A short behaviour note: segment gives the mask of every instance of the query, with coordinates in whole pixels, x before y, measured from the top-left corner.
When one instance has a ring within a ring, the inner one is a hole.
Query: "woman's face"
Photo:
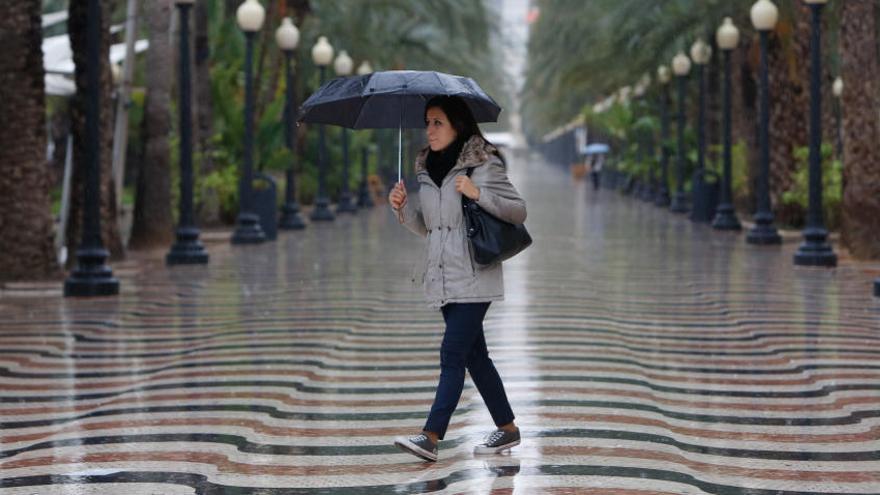
[[[427,110],[426,115],[426,134],[430,149],[436,152],[444,149],[450,145],[456,138],[457,134],[446,115],[439,107],[432,107]]]

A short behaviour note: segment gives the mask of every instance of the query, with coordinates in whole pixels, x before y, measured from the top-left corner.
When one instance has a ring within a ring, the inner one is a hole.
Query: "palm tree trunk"
[[[152,248],[170,244],[173,236],[173,225],[171,189],[171,152],[169,138],[171,130],[171,100],[172,80],[174,75],[169,34],[172,0],[152,0],[144,4],[146,24],[149,32],[150,49],[146,59],[146,78],[147,96],[145,104],[143,126],[144,158],[137,182],[134,216],[130,246],[134,249]]]
[[[845,82],[842,100],[844,155],[844,174],[842,240],[856,258],[875,259],[880,258],[880,176],[877,169],[880,162],[880,125],[878,121],[880,80],[880,69],[878,61],[876,14],[877,1],[843,1],[840,26],[841,75]]]
[[[208,0],[197,0],[194,11],[195,34],[194,45],[195,87],[197,112],[196,119],[197,150],[201,153],[199,174],[205,174],[213,171],[211,139],[213,134],[213,111],[210,76],[210,54]]]
[[[798,164],[793,155],[796,149],[807,145],[809,133],[809,95],[810,13],[809,8],[797,2],[793,18],[781,20],[771,40],[769,60],[771,105],[770,132],[771,146],[770,186],[772,206],[779,224],[802,224],[805,214],[804,209],[798,205],[783,205],[782,194],[792,188]]]
[[[214,134],[212,92],[210,69],[209,13],[208,8],[209,0],[196,0],[194,12],[195,33],[194,46],[194,72],[195,78],[194,82],[196,115],[195,122],[195,143],[198,154],[196,177],[204,177],[216,169],[212,158],[213,150],[212,139]],[[201,200],[196,206],[196,213],[198,217],[198,223],[203,226],[210,226],[222,224],[220,213],[220,203],[214,190],[203,188]]]
[[[69,0],[69,11],[68,28],[76,71],[76,80],[77,92],[72,101],[71,114],[71,122],[74,141],[74,159],[73,182],[67,238],[69,252],[74,252],[81,239],[83,190],[87,165],[85,161],[86,136],[85,123],[87,84],[86,68],[88,59],[86,34],[87,30],[87,0]],[[100,123],[101,131],[100,153],[101,175],[101,226],[103,243],[113,259],[118,259],[124,256],[124,248],[119,226],[112,172],[113,107],[111,71],[108,62],[102,65]],[[116,0],[101,0],[102,20],[101,60],[106,61],[109,57],[110,35],[109,31],[110,17],[116,4]]]
[[[40,0],[21,0],[5,3],[0,9],[0,56],[0,122],[5,123],[0,130],[0,163],[4,169],[0,177],[0,281],[47,278],[58,275],[54,246],[49,194],[50,182],[49,166],[45,157],[46,137],[44,124],[45,110],[44,72],[41,45],[42,37]]]
[[[745,143],[747,170],[747,187],[738,194],[734,190],[734,203],[739,209],[753,214],[756,203],[756,185],[758,156],[757,152],[758,146],[757,128],[758,116],[757,102],[758,90],[756,81],[757,61],[755,54],[756,46],[749,38],[743,41],[743,48],[732,52],[732,64],[735,69],[735,74],[732,78],[733,102],[732,106],[733,138],[736,143]]]

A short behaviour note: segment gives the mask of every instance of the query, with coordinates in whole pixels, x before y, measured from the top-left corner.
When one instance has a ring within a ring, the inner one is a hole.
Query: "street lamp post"
[[[672,212],[679,213],[685,213],[689,210],[684,188],[685,146],[684,131],[685,133],[685,107],[686,87],[687,77],[691,67],[691,61],[682,51],[674,57],[672,64],[674,73],[677,79],[678,89],[677,141],[678,139],[678,144],[676,170],[677,186],[670,208]]]
[[[716,33],[716,40],[724,56],[723,120],[723,172],[721,192],[721,200],[712,224],[713,228],[719,230],[741,230],[741,225],[737,217],[732,201],[732,180],[731,93],[731,53],[739,45],[740,32],[728,16]]]
[[[350,191],[349,178],[350,161],[349,158],[349,150],[348,129],[343,126],[342,131],[343,159],[343,177],[339,200],[337,207],[337,213],[353,213],[357,211],[357,207],[354,202]],[[337,75],[341,77],[346,77],[352,74],[353,66],[353,61],[345,50],[341,50],[334,63],[334,69]]]
[[[812,12],[811,61],[811,87],[809,165],[809,201],[806,227],[803,232],[804,240],[793,257],[795,265],[832,267],[837,265],[837,257],[827,240],[828,234],[823,222],[822,189],[821,142],[822,138],[821,127],[821,17],[822,9],[827,0],[805,0]]]
[[[234,244],[249,244],[262,243],[267,239],[260,225],[259,217],[254,211],[252,192],[253,172],[253,125],[254,103],[253,81],[252,72],[254,39],[257,32],[262,28],[265,18],[265,11],[258,0],[247,0],[237,9],[237,23],[244,33],[246,38],[245,83],[245,130],[243,168],[239,184],[239,212],[236,229],[230,241]]]
[[[375,148],[375,145],[370,144],[363,147],[362,153],[361,180],[359,190],[359,195],[357,205],[362,208],[367,207],[373,207],[374,205],[369,193],[367,181],[368,177],[368,161],[371,148]],[[373,69],[369,62],[365,60],[361,64],[356,71],[358,75],[364,76],[372,73]]]
[[[327,159],[325,135],[325,128],[323,124],[318,125],[319,135],[319,177],[318,190],[315,202],[315,207],[310,217],[312,221],[331,221],[335,220],[335,216],[329,208],[329,199],[326,192],[326,177]],[[334,52],[326,37],[321,36],[312,49],[312,58],[314,63],[319,67],[320,75],[320,85],[323,85],[325,80],[326,66],[332,61]]]
[[[180,133],[179,157],[180,167],[180,189],[179,224],[176,230],[176,241],[166,256],[166,263],[170,265],[185,264],[206,264],[210,258],[199,239],[200,232],[195,224],[193,210],[193,171],[192,162],[191,81],[189,16],[195,0],[177,0],[180,28],[179,47],[180,53],[179,57]]]
[[[705,128],[706,100],[706,87],[705,68],[711,57],[711,47],[699,38],[692,46],[690,51],[692,59],[696,67],[696,74],[698,86],[698,111],[697,132],[698,144],[697,165],[692,178],[692,186],[693,206],[690,217],[692,221],[701,222],[710,222],[712,213],[708,208],[709,204],[705,180],[706,170],[705,166],[706,146]]]
[[[85,160],[87,167],[84,188],[83,221],[81,241],[76,253],[78,264],[64,283],[64,296],[100,296],[115,295],[119,293],[119,281],[113,277],[111,268],[104,263],[110,254],[103,246],[101,235],[100,198],[100,124],[99,126],[101,59],[100,53],[101,31],[101,8],[99,0],[89,0],[87,7],[87,43],[88,63],[87,67],[88,95],[86,106],[86,143]]]
[[[296,199],[295,172],[294,168],[296,157],[296,139],[294,121],[294,116],[296,109],[294,87],[293,62],[294,51],[299,41],[299,31],[290,18],[286,17],[282,20],[282,24],[276,31],[276,41],[285,56],[286,88],[286,102],[284,114],[285,128],[285,142],[291,154],[290,162],[286,171],[285,200],[279,227],[284,230],[297,230],[304,229],[306,225],[301,217],[299,204]]]
[[[667,207],[670,203],[670,199],[668,185],[668,170],[670,151],[668,146],[669,132],[669,121],[668,116],[670,99],[669,92],[669,85],[672,76],[670,68],[662,64],[658,69],[658,79],[660,83],[660,125],[661,154],[660,157],[660,181],[655,198],[655,205],[661,207]]]
[[[773,224],[774,216],[771,209],[769,187],[769,100],[768,39],[769,33],[775,26],[778,19],[778,8],[769,0],[759,0],[751,7],[751,21],[760,34],[760,164],[757,197],[757,211],[754,217],[755,225],[748,233],[746,239],[748,243],[764,245],[781,244],[781,238]]]

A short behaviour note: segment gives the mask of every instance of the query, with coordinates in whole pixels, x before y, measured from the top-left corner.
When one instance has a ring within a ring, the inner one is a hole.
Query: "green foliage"
[[[237,165],[225,165],[210,173],[199,178],[195,196],[197,204],[202,201],[205,193],[210,190],[215,194],[220,204],[220,212],[222,217],[227,219],[234,218],[238,208],[238,189],[239,177]]]
[[[755,0],[672,0],[656,1],[634,0],[537,0],[533,3],[540,9],[540,16],[530,29],[525,89],[523,93],[523,116],[530,135],[541,135],[570,120],[578,108],[611,94],[621,86],[632,84],[644,74],[654,75],[660,63],[668,64],[676,52],[687,49],[697,36],[712,40],[715,30],[725,16],[732,16],[745,37],[750,35],[749,9]]]
[[[427,69],[466,74],[480,81],[484,88],[503,102],[507,90],[499,66],[501,58],[493,53],[489,39],[497,28],[483,3],[466,0],[440,0],[433,2],[414,2],[407,0],[354,0],[343,2],[312,2],[310,14],[299,25],[301,32],[300,48],[295,51],[295,75],[301,100],[318,87],[320,74],[310,59],[310,49],[320,35],[326,35],[336,50],[346,49],[357,63],[368,58],[376,69]],[[237,210],[238,176],[244,149],[244,39],[233,18],[226,17],[223,1],[211,0],[209,5],[211,52],[211,80],[215,135],[213,160],[216,172],[197,180],[197,189],[215,188],[225,214]],[[285,82],[282,78],[259,117],[254,128],[254,168],[276,176],[295,163],[298,201],[305,204],[312,203],[317,192],[319,135],[318,126],[305,125],[298,144],[302,147],[294,157],[286,147],[284,126]],[[327,166],[326,177],[327,193],[334,202],[341,190],[343,178],[341,128],[326,125]],[[361,181],[361,150],[375,138],[372,131],[348,131],[350,156],[349,189],[354,191]],[[265,66],[259,91],[264,97],[272,86],[269,76],[273,71]],[[278,50],[270,36],[268,44],[256,43],[254,60],[260,60],[262,50]],[[373,153],[369,161],[369,173],[376,173],[378,157]],[[326,75],[333,77],[332,66]],[[264,29],[275,29],[267,23]]]
[[[840,225],[840,211],[842,199],[842,161],[833,157],[833,145],[824,142],[821,146],[823,214],[827,228],[834,229]],[[794,181],[791,188],[783,193],[782,199],[784,204],[796,204],[807,210],[809,201],[809,147],[798,147],[793,154],[797,163],[798,167],[793,177]]]
[[[652,114],[651,110],[643,100],[632,101],[616,101],[604,112],[594,112],[592,108],[586,109],[584,115],[586,124],[593,130],[608,136],[612,150],[611,154],[608,158],[608,166],[646,181],[652,172],[658,170],[661,150],[659,136],[660,120]],[[696,160],[696,152],[688,159],[686,177],[690,177],[690,172]],[[674,183],[675,152],[670,155],[670,178]],[[675,150],[675,143],[670,139],[666,144],[670,150]],[[688,142],[696,141],[691,132],[685,136]]]
[[[743,198],[747,197],[751,188],[749,183],[747,146],[745,142],[741,140],[731,146],[731,182],[734,198]]]

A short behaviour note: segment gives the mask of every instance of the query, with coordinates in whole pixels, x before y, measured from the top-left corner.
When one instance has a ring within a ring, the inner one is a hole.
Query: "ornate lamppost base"
[[[260,226],[258,215],[247,213],[241,213],[238,218],[238,224],[231,240],[232,244],[255,244],[265,242],[266,239],[265,234]]]
[[[799,247],[794,256],[794,264],[802,266],[810,266],[833,267],[837,265],[837,257],[830,245],[827,242],[827,231],[823,228],[807,228],[804,232],[805,240]]]
[[[837,262],[837,257],[830,246],[826,245],[813,251],[814,247],[808,247],[805,242],[794,255],[794,264],[801,266],[809,266],[832,267],[836,266]]]
[[[315,204],[315,208],[312,213],[310,217],[311,221],[335,221],[335,216],[329,208],[329,200],[326,198],[318,198]]]
[[[110,296],[119,294],[119,281],[113,277],[111,268],[104,263],[109,254],[104,248],[89,248],[78,250],[77,255],[79,265],[64,282],[64,294],[67,298],[71,296],[78,297]]]
[[[766,245],[781,244],[782,240],[776,229],[772,224],[772,217],[768,218],[759,214],[755,215],[756,225],[747,234],[746,240],[749,244]]]
[[[362,184],[359,194],[357,205],[360,208],[372,208],[374,205],[366,186]]]
[[[357,212],[357,207],[354,202],[351,193],[345,192],[340,194],[339,200],[336,211],[338,213],[353,213]]]
[[[278,227],[283,230],[300,230],[305,229],[306,225],[300,214],[300,209],[298,203],[286,203],[282,209],[282,216]]]
[[[169,265],[192,264],[206,264],[209,260],[209,255],[205,250],[199,239],[199,229],[191,227],[179,227],[176,232],[177,240],[166,256],[166,263]]]
[[[722,204],[719,205],[715,216],[712,222],[712,227],[717,230],[740,231],[742,228],[741,224],[736,216],[734,208],[731,204]]]
[[[662,207],[667,207],[670,205],[671,201],[668,190],[661,187],[657,192],[655,196],[654,202],[655,206]]]
[[[670,207],[670,211],[677,213],[687,213],[689,210],[686,197],[683,193],[676,193],[672,200]]]

